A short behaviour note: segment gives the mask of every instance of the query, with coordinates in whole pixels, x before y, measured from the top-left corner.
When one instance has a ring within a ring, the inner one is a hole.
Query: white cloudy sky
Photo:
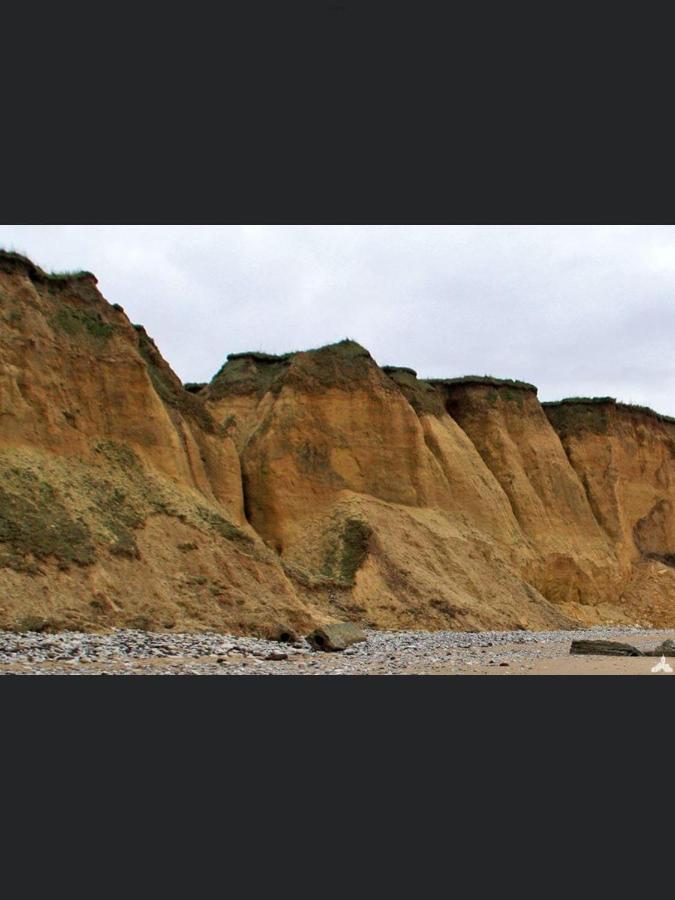
[[[671,354],[675,327],[675,226],[141,226],[1,226],[0,246],[25,253],[46,270],[89,269],[98,276],[100,289],[109,301],[121,303],[132,321],[144,324],[183,381],[208,381],[229,353],[251,349],[276,352],[314,347],[349,336],[366,346],[380,364],[408,365],[427,377],[485,374],[523,379],[538,384],[542,400],[574,395],[612,395],[675,415],[675,371]]]

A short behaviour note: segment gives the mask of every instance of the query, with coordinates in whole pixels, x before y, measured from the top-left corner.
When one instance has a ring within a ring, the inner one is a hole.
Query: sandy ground
[[[561,675],[565,676],[574,675],[588,676],[593,675],[637,675],[654,677],[656,673],[652,673],[651,669],[659,660],[652,658],[639,658],[587,657],[565,655],[541,658],[530,663],[510,662],[508,666],[477,666],[473,668],[440,670],[436,668],[432,674],[485,675],[491,676],[502,675],[543,675],[550,676]],[[675,659],[672,663],[675,670]]]
[[[492,656],[493,662],[486,665],[480,658],[482,651],[478,648],[475,661],[439,667],[427,672],[422,665],[418,674],[450,675],[523,676],[537,675],[554,676],[578,676],[608,675],[617,676],[636,675],[653,677],[669,674],[660,672],[654,674],[651,669],[661,660],[651,657],[574,656],[570,654],[570,640],[558,641],[542,641],[529,646],[534,652],[531,658],[523,659],[523,645],[506,644],[494,649]],[[651,650],[663,640],[675,638],[675,631],[664,630],[627,635],[623,633],[609,635],[609,639],[630,643],[644,651]],[[667,660],[672,666],[675,674],[675,659]]]

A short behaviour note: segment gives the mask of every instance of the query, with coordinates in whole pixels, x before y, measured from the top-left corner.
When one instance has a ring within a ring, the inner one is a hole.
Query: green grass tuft
[[[0,249],[0,271],[10,274],[20,271],[26,274],[34,282],[59,287],[69,282],[85,280],[93,280],[96,284],[96,278],[90,271],[78,270],[48,273],[24,255],[18,252]]]
[[[356,574],[367,558],[372,531],[369,525],[361,519],[355,518],[350,518],[345,521],[342,532],[337,540],[331,539],[326,552],[322,569],[322,573],[324,577],[337,579],[339,583],[348,586],[354,586]]]
[[[585,431],[600,433],[606,432],[619,414],[640,415],[663,424],[675,424],[675,418],[658,413],[650,408],[638,405],[619,402],[614,397],[571,397],[558,401],[549,401],[542,403],[545,412],[554,428],[563,436],[570,433]]]
[[[104,340],[109,338],[114,333],[114,327],[104,321],[100,315],[69,307],[63,305],[50,320],[52,327],[72,337],[86,333],[94,338]]]
[[[367,374],[367,370],[375,364],[367,350],[356,342],[348,338],[337,343],[314,349],[292,352],[280,355],[267,354],[258,351],[230,354],[226,363],[213,378],[208,389],[209,400],[231,395],[254,394],[259,397],[270,391],[278,393],[284,385],[299,384],[305,391],[320,391],[333,387],[347,387]]]
[[[486,385],[498,388],[508,388],[512,390],[517,390],[536,393],[538,389],[535,385],[518,380],[499,378],[487,375],[483,376],[471,375],[453,378],[443,379],[427,379],[430,384],[447,385],[447,386],[464,385],[468,386],[475,385]]]

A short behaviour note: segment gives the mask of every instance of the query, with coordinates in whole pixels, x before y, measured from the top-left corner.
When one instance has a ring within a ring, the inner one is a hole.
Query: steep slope
[[[121,308],[106,303],[92,274],[48,275],[24,257],[0,252],[0,628],[104,628],[120,624],[151,628],[212,629],[265,635],[304,630],[338,618],[389,628],[555,628],[605,622],[675,625],[675,521],[673,515],[674,423],[649,411],[629,409],[608,401],[540,405],[533,385],[482,377],[423,382],[412,369],[378,366],[366,349],[352,341],[280,356],[257,353],[232,354],[210,384],[183,386],[143,328],[131,324]]]
[[[277,358],[241,354],[231,358],[204,394],[215,419],[234,433],[240,450],[249,521],[280,555],[291,572],[304,573],[307,583],[329,577],[346,594],[346,610],[375,626],[436,627],[545,627],[570,621],[519,574],[533,556],[504,493],[467,436],[444,410],[440,393],[405,369],[380,369],[366,350],[352,341],[317,350]]]
[[[583,484],[596,518],[610,538],[625,571],[630,572],[621,597],[622,605],[658,625],[672,625],[675,600],[675,468],[675,421],[645,408],[619,404],[612,398],[585,399],[575,398],[556,403],[544,404],[545,412],[559,436],[571,463]]]
[[[580,607],[612,604],[621,583],[622,575],[610,541],[596,520],[578,475],[570,465],[559,439],[546,417],[533,386],[516,382],[476,379],[461,379],[437,383],[444,394],[446,408],[469,436],[508,497],[516,519],[535,552],[535,558],[525,567],[524,574],[544,595],[573,614],[587,615]]]
[[[0,253],[0,562],[3,586],[0,595],[0,627],[22,627],[41,622],[50,627],[96,627],[120,623],[170,627],[217,627],[243,631],[274,627],[275,617],[302,627],[314,622],[274,557],[245,521],[238,454],[231,440],[218,429],[200,399],[185,391],[142,328],[132,326],[121,308],[111,306],[99,295],[93,275],[50,276],[19,255]]]

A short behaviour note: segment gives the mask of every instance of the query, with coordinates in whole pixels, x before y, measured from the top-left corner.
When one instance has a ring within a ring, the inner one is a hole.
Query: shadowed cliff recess
[[[423,380],[410,368],[378,365],[367,350],[351,339],[319,349],[274,356],[258,352],[231,354],[210,384],[183,386],[145,330],[102,297],[91,273],[48,274],[19,254],[0,252],[0,628],[99,630],[118,625],[155,629],[215,630],[271,636],[349,620],[373,627],[411,629],[554,629],[603,623],[675,626],[674,421],[647,409],[619,404],[611,398],[578,398],[542,405],[532,384],[484,376]]]

